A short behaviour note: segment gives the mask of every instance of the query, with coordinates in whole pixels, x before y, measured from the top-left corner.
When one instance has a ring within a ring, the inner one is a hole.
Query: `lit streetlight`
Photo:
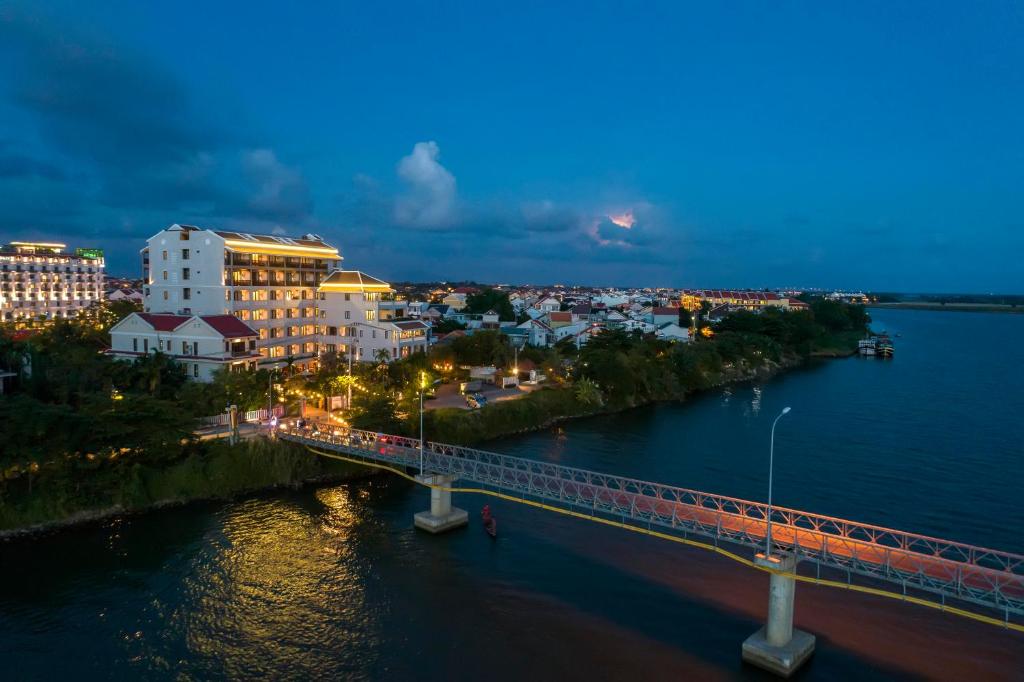
[[[420,377],[420,402],[419,406],[420,412],[420,454],[419,461],[420,477],[423,473],[424,441],[424,431],[423,426],[424,420],[423,401],[424,393],[426,386],[426,376],[425,372],[421,370]]]
[[[772,526],[772,496],[773,474],[774,446],[774,439],[775,427],[780,419],[791,411],[791,407],[787,406],[780,413],[773,422],[771,431],[770,448],[769,476],[767,514],[766,553],[767,558],[771,556],[772,546],[772,536],[771,532]]]

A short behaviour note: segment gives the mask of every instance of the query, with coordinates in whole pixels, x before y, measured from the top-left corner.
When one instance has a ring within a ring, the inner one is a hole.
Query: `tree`
[[[516,319],[514,310],[509,300],[508,294],[492,289],[485,289],[479,293],[467,295],[464,312],[471,314],[482,314],[492,310],[498,313],[500,320],[506,320],[510,321]]]
[[[402,425],[397,415],[397,409],[395,401],[389,392],[385,391],[361,392],[353,396],[353,408],[349,421],[354,428],[371,431],[394,434],[402,430]]]
[[[582,378],[575,383],[575,396],[578,401],[585,404],[599,406],[603,405],[603,397],[599,387],[595,382],[587,378]]]

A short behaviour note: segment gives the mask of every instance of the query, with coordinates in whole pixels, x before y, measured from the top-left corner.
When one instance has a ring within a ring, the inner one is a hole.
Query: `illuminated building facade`
[[[71,253],[66,253],[66,244],[16,241],[0,248],[0,322],[23,322],[76,317],[77,313],[103,300],[105,256],[101,250],[80,248]]]
[[[331,271],[339,267],[342,259],[337,249],[313,234],[295,238],[200,228],[175,224],[150,238],[142,252],[145,312],[181,315],[210,315],[231,314],[256,331],[260,367],[281,367],[289,363],[298,371],[312,370],[320,350],[318,328],[320,318],[318,288]]]
[[[754,311],[770,307],[788,308],[789,302],[787,298],[781,297],[777,293],[762,291],[719,290],[697,290],[690,289],[682,291],[680,303],[682,307],[692,312],[701,309],[701,303],[707,303],[713,308],[718,306],[725,305]]]
[[[394,299],[394,292],[388,283],[358,271],[337,270],[330,274],[319,287],[321,318],[320,323],[325,352],[336,352],[357,361],[377,361],[383,357],[382,351],[387,351],[388,361],[427,351],[430,343],[430,326],[425,322],[408,318],[408,302]]]

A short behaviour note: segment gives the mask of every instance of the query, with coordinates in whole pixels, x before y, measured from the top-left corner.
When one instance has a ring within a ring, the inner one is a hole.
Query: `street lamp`
[[[419,462],[420,476],[423,477],[424,438],[424,431],[423,426],[424,420],[423,401],[424,393],[426,386],[426,376],[425,372],[421,370],[420,377],[420,399],[419,403],[420,415],[420,453]]]
[[[791,411],[791,407],[787,406],[781,412],[775,419],[772,424],[770,444],[769,483],[768,487],[767,522],[766,545],[766,557],[770,557],[772,549],[771,521],[772,513],[772,495],[773,473],[774,445],[774,439],[775,427],[780,419]]]

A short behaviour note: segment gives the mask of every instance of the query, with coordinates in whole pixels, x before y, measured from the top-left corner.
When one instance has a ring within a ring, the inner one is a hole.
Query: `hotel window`
[[[252,311],[252,319],[255,321],[260,321],[268,319],[268,311],[264,309],[257,309]]]
[[[373,321],[375,318],[375,311],[371,310],[366,310],[365,313],[365,319],[368,321]]]
[[[344,314],[344,319],[348,320],[351,319],[350,311],[346,310]]]
[[[182,249],[181,254],[183,255],[181,256],[183,260],[188,260],[190,257],[190,253],[189,249]]]
[[[164,292],[163,290],[163,298],[165,301],[169,300],[169,292],[165,290]]]
[[[168,278],[168,271],[164,270],[163,272],[162,270],[162,278],[163,280],[167,280]]]
[[[389,337],[389,332],[390,331],[386,330],[384,332],[384,339],[388,339]]]
[[[346,301],[350,301],[350,295],[349,293],[345,293],[344,296],[344,300]]]
[[[258,331],[260,340],[266,340],[268,337],[268,330],[265,328],[260,328]]]
[[[134,338],[132,339],[133,343],[133,351],[136,352],[138,351],[138,338]]]
[[[198,363],[194,363],[193,366],[193,377],[198,378],[199,376],[199,367]]]
[[[179,240],[184,241],[190,240],[189,239],[189,232],[186,230],[182,230],[179,234]]]
[[[189,348],[188,347],[188,342],[186,341],[182,341],[182,355],[188,355]]]
[[[183,289],[183,299],[186,300],[190,300],[191,298],[191,289],[187,287]]]
[[[168,257],[168,252],[165,250],[163,250],[162,253],[162,260],[166,261]]]
[[[182,271],[182,276],[183,280],[190,280],[190,268],[183,268]]]

